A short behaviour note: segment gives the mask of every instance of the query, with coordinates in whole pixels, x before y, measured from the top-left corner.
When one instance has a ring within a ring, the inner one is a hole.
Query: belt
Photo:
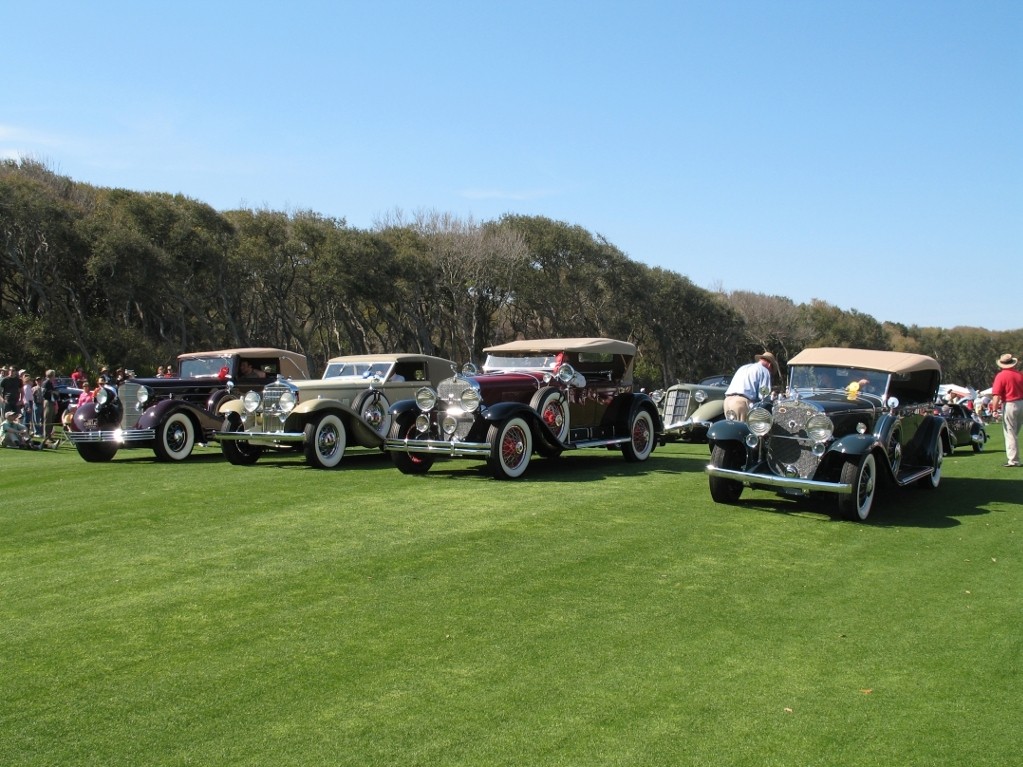
[[[729,393],[725,395],[727,396],[725,397],[732,397],[736,396],[741,397],[749,401],[752,401],[752,399],[746,395],[742,393]]]

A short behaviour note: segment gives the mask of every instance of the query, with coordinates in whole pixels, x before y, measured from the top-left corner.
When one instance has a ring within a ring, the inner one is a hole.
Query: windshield
[[[813,390],[835,390],[849,392],[851,384],[856,384],[856,388],[859,393],[884,396],[889,378],[887,373],[850,367],[824,366],[792,366],[790,370],[790,387],[794,390],[808,389]]]
[[[538,370],[553,371],[557,362],[557,355],[508,356],[489,355],[483,367],[484,372],[515,370],[527,370],[534,371]]]
[[[328,364],[323,374],[323,379],[330,378],[366,379],[376,376],[386,380],[388,374],[393,363],[389,361],[375,362],[335,361]]]
[[[191,358],[180,361],[180,378],[187,379],[210,378],[217,378],[224,367],[230,370],[231,358],[226,356],[210,356],[212,357]]]

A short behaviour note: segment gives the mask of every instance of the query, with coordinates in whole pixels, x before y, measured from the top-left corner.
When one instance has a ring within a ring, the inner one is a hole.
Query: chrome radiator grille
[[[665,398],[664,419],[666,424],[681,421],[688,417],[691,394],[690,390],[684,390],[672,389],[667,392]]]
[[[279,432],[283,430],[283,419],[279,418],[280,413],[279,404],[282,394],[289,388],[280,384],[272,383],[263,388],[261,395],[261,405],[254,415],[256,431]]]
[[[262,392],[262,410],[266,413],[276,414],[281,396],[287,387],[277,384],[270,384],[265,386]]]
[[[442,381],[438,386],[437,393],[440,400],[446,402],[452,401],[459,402],[463,392],[472,387],[469,383],[463,379],[455,377]]]
[[[803,478],[809,478],[813,476],[820,461],[812,452],[813,442],[806,437],[806,425],[810,418],[818,412],[815,408],[799,403],[780,403],[774,408],[773,425],[767,440],[767,456],[769,465],[774,473],[784,476],[797,476]]]
[[[118,387],[118,398],[122,407],[121,429],[132,429],[136,428],[141,415],[138,405],[137,395],[142,386],[136,383],[127,380]]]

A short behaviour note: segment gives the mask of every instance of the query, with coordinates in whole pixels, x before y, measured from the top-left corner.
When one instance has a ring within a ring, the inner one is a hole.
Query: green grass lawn
[[[939,491],[888,490],[867,524],[839,521],[832,511],[746,490],[738,506],[715,506],[708,496],[703,445],[669,444],[640,465],[603,450],[535,460],[522,481],[495,482],[473,461],[438,462],[426,477],[403,476],[377,453],[351,454],[337,471],[316,471],[291,458],[265,458],[253,467],[231,467],[214,447],[181,466],[156,463],[148,450],[123,451],[109,464],[85,464],[73,450],[0,453],[0,765],[506,765],[995,766],[1011,764],[1023,753],[1021,647],[1023,470],[1005,469],[1000,425],[983,453],[962,450],[947,458]]]

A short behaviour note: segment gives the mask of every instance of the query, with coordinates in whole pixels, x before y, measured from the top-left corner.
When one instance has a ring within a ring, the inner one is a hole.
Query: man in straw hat
[[[1001,404],[1003,426],[1007,459],[1006,467],[1019,467],[1018,435],[1023,421],[1023,374],[1016,368],[1020,360],[1006,352],[995,362],[1001,370],[996,374],[992,387],[992,410],[996,410]]]
[[[777,360],[771,352],[766,351],[756,356],[754,362],[744,365],[737,370],[727,388],[724,404],[725,417],[729,420],[745,421],[751,404],[758,401],[772,389],[772,375],[780,375]]]

